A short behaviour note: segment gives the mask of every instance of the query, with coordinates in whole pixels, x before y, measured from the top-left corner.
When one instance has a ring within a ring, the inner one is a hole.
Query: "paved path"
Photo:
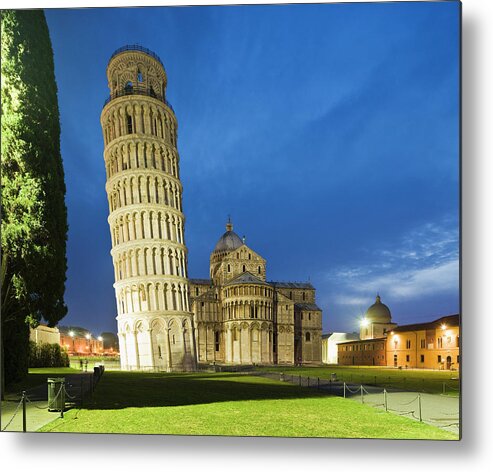
[[[26,404],[26,430],[29,432],[36,431],[42,427],[60,416],[60,412],[52,412],[48,411],[48,403],[47,399],[48,393],[47,384],[42,384],[27,391],[27,396],[29,400]],[[14,400],[2,401],[1,406],[1,431],[23,431],[23,411],[20,396]],[[91,387],[91,374],[85,374],[65,375],[67,396],[66,403],[66,409],[73,407],[80,400],[81,390],[85,396],[89,394]]]

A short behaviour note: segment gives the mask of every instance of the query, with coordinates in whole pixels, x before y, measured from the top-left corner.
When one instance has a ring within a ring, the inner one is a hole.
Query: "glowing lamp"
[[[444,330],[448,327],[447,326],[446,324],[442,324],[441,327],[442,330]]]
[[[360,324],[361,324],[362,327],[368,327],[369,325],[369,320],[365,318],[363,318]]]

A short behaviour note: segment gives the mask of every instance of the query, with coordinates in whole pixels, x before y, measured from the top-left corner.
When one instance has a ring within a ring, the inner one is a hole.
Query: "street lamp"
[[[71,330],[70,332],[69,330],[69,335],[72,339],[72,354],[75,354],[75,340],[74,338],[75,334],[73,330]]]

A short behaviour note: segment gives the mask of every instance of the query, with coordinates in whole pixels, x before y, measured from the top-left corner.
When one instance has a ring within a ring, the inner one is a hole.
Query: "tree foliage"
[[[2,12],[1,25],[1,92],[2,114],[1,130],[2,228],[1,240],[2,254],[2,301],[6,309],[2,309],[2,336],[6,382],[16,380],[27,371],[29,324],[36,325],[42,318],[53,327],[67,312],[64,300],[66,265],[67,218],[66,214],[64,174],[60,152],[60,126],[52,47],[43,10],[7,10]]]
[[[29,347],[29,367],[33,368],[52,367],[70,367],[70,362],[69,357],[66,350],[62,349],[59,344],[40,343],[39,345],[30,340]]]

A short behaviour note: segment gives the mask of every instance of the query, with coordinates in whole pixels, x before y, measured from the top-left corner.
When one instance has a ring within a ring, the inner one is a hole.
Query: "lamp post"
[[[101,343],[103,342],[103,338],[102,336],[98,336],[97,340]],[[99,353],[101,354],[103,351],[103,347],[102,343],[99,347]]]

